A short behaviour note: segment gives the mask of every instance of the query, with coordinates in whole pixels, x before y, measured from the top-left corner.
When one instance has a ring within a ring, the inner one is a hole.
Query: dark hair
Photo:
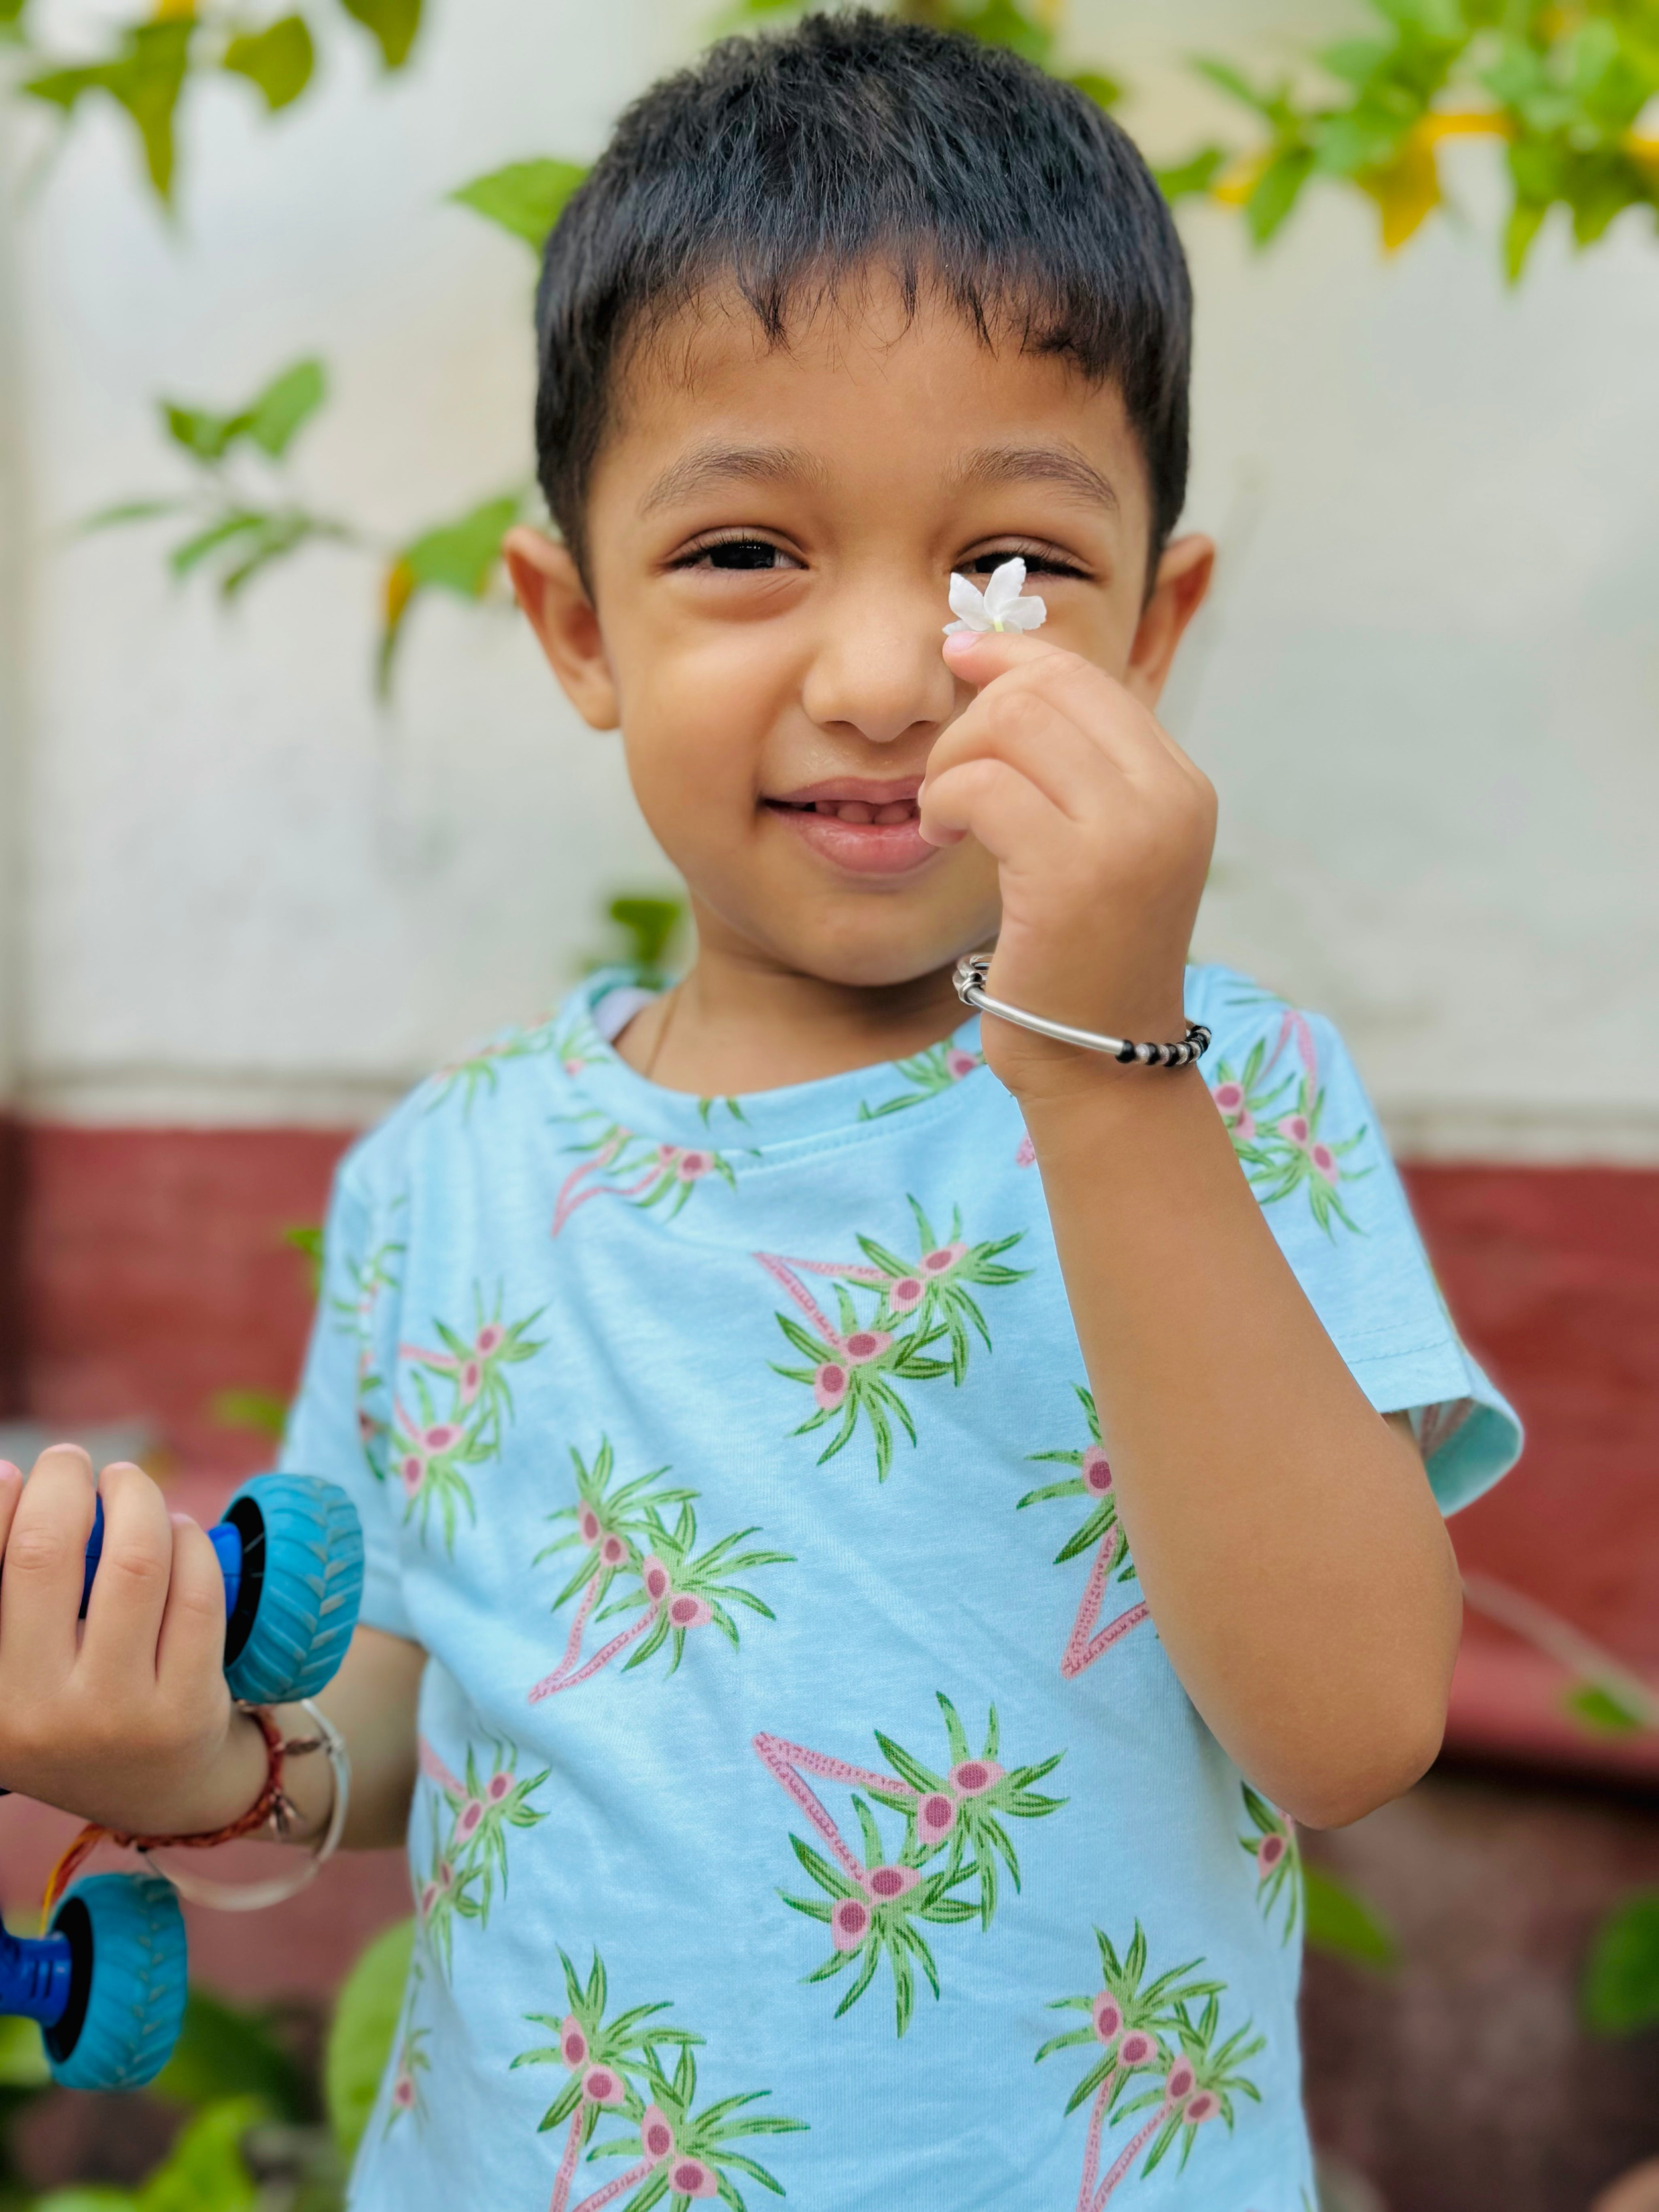
[[[538,473],[550,508],[580,564],[585,557],[585,504],[617,375],[629,349],[714,283],[733,282],[774,344],[786,340],[790,312],[877,261],[891,267],[911,312],[923,288],[936,287],[989,343],[1010,336],[1024,349],[1067,357],[1090,380],[1116,381],[1144,455],[1151,489],[1154,557],[1180,516],[1188,472],[1191,292],[1183,254],[1168,207],[1133,142],[1089,97],[1002,48],[860,11],[811,15],[785,35],[730,39],[635,101],[549,236],[537,301]]]

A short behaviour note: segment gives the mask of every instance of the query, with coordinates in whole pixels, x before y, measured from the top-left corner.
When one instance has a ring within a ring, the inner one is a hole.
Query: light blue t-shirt
[[[637,1000],[611,976],[429,1082],[347,1158],[337,1182],[321,1313],[285,1457],[347,1486],[362,1511],[368,1562],[363,1620],[423,1646],[421,1769],[409,1840],[421,1930],[396,2047],[354,2179],[358,2212],[762,2204],[775,2189],[805,2212],[1194,2207],[1303,2212],[1313,2185],[1299,2093],[1300,1870],[1295,1832],[1221,1751],[1176,1680],[1138,1591],[1020,1109],[979,1059],[975,1024],[915,1059],[739,1099],[697,1100],[645,1081],[605,1042]],[[1189,973],[1188,1009],[1216,1033],[1204,1072],[1268,1221],[1330,1334],[1377,1408],[1413,1412],[1442,1506],[1462,1505],[1497,1478],[1518,1449],[1515,1418],[1457,1341],[1358,1079],[1334,1031],[1221,968]]]

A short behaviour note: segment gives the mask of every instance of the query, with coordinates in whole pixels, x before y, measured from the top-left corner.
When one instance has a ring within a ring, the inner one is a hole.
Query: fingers
[[[166,1504],[156,1484],[133,1463],[116,1463],[106,1468],[100,1486],[106,1513],[102,1553],[88,1608],[81,1662],[88,1675],[122,1684],[135,1668],[154,1667],[157,1641],[167,1602],[173,1562],[173,1528]]]
[[[21,1491],[22,1480],[21,1470],[12,1462],[0,1460],[0,1561],[3,1561],[10,1528]]]
[[[962,720],[973,720],[977,710],[1016,690],[1034,693],[1074,722],[1123,773],[1139,781],[1175,763],[1192,776],[1199,773],[1150,712],[1101,668],[1080,656],[1030,637],[1004,634],[965,634],[946,640],[944,653],[954,673],[981,688],[981,697]],[[985,687],[994,684],[998,689],[986,696]]]
[[[75,1662],[80,1599],[84,1579],[86,1544],[92,1528],[95,1502],[94,1472],[88,1454],[74,1445],[58,1445],[40,1455],[14,1506],[5,1547],[3,1593],[0,1596],[0,1667],[19,1688],[39,1688],[59,1681]]]
[[[935,782],[931,780],[921,799],[920,829],[927,841],[939,845],[953,843],[969,832],[1001,864],[1048,846],[1060,818],[1053,804],[1021,770],[1000,759],[980,755],[948,769]]]
[[[1089,821],[1109,804],[1112,790],[1123,791],[1122,777],[1099,747],[1073,722],[1033,690],[1001,690],[985,695],[940,735],[932,748],[920,797],[923,836],[929,836],[930,794],[941,776],[967,760],[988,757],[1000,759],[1028,777],[1057,810],[1075,822]]]
[[[170,1579],[156,1653],[156,1677],[163,1692],[187,1697],[199,1694],[204,1686],[216,1686],[222,1667],[226,1625],[225,1586],[219,1559],[204,1530],[187,1515],[171,1516],[173,1544]]]

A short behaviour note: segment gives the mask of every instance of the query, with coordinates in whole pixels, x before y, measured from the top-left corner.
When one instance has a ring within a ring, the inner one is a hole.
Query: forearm
[[[1026,1106],[1065,1279],[1114,1474],[1119,1513],[1159,1638],[1194,1703],[1239,1767],[1294,1816],[1315,1825],[1339,1825],[1399,1793],[1428,1765],[1437,1749],[1461,1615],[1457,1571],[1443,1525],[1412,1443],[1375,1413],[1324,1331],[1269,1231],[1198,1076],[1106,1069]]]

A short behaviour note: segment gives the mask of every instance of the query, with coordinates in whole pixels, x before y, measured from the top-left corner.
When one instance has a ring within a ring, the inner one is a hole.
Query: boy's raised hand
[[[920,798],[921,834],[937,844],[972,834],[999,861],[1003,915],[987,990],[1015,1006],[1074,1025],[1139,1041],[1175,1042],[1185,1035],[1182,978],[1212,846],[1217,808],[1213,787],[1127,689],[1088,659],[1028,635],[968,632],[946,640],[946,665],[980,694],[934,743]],[[1124,1073],[1092,1056],[993,1020],[984,1030],[987,1059],[1008,1088],[1027,1097]]]
[[[86,1452],[62,1444],[41,1455],[26,1484],[10,1464],[0,1465],[0,1784],[123,1833],[209,1832],[234,1819],[259,1793],[264,1755],[250,1723],[235,1713],[223,1674],[224,1587],[219,1564],[205,1532],[187,1516],[171,1515],[155,1483],[135,1464],[110,1465],[97,1483]],[[86,1547],[100,1492],[105,1505],[105,1541],[83,1626],[78,1621]]]

